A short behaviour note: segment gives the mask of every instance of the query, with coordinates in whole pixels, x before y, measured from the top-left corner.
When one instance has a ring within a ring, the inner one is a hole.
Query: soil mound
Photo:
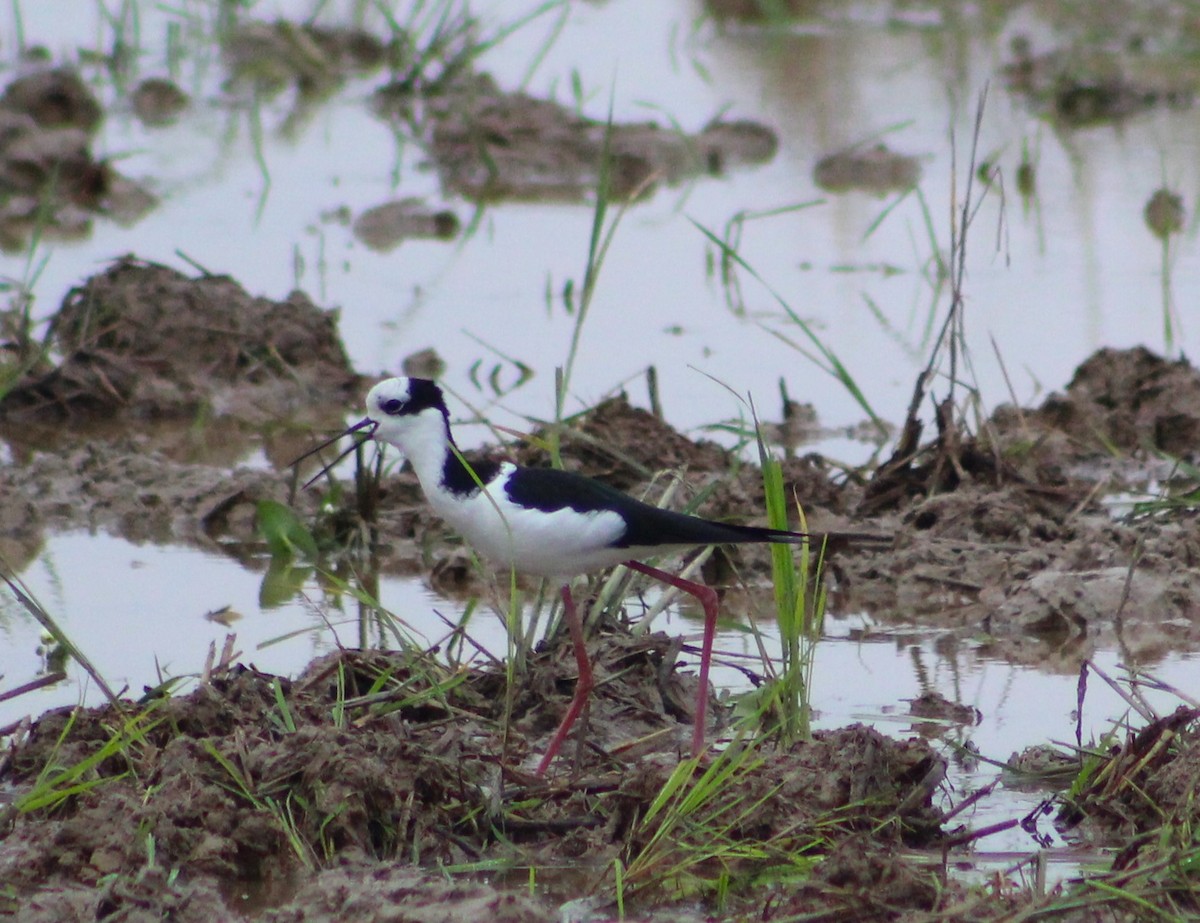
[[[1126,451],[1142,449],[1158,450],[1178,457],[1195,458],[1200,446],[1200,373],[1184,359],[1172,361],[1161,358],[1142,347],[1124,350],[1101,349],[1079,366],[1064,394],[1049,397],[1034,417],[1044,425],[1061,431],[1094,454],[1111,454],[1113,448]]]
[[[359,384],[338,337],[335,314],[318,309],[303,293],[295,292],[282,302],[250,296],[228,276],[205,275],[192,279],[171,268],[126,257],[67,294],[51,325],[52,341],[63,357],[56,367],[31,374],[13,388],[0,405],[0,415],[8,417],[107,417],[122,415],[140,419],[168,419],[206,414],[249,422],[275,421],[303,411],[308,405],[350,400]]]
[[[95,158],[91,150],[91,141],[104,116],[99,103],[76,71],[64,67],[36,70],[11,80],[0,95],[0,249],[19,253],[33,236],[48,236],[52,239],[71,240],[89,235],[93,215],[105,215],[125,224],[133,223],[156,205],[158,200],[138,184],[121,175],[108,160]]]
[[[18,799],[0,818],[0,874],[19,919],[38,919],[36,908],[71,905],[88,916],[130,915],[149,906],[183,920],[225,918],[245,893],[277,908],[277,920],[306,920],[315,905],[350,907],[385,892],[424,905],[435,893],[419,867],[494,860],[546,867],[587,854],[602,869],[623,855],[628,893],[660,884],[659,863],[686,857],[706,838],[705,826],[663,829],[679,817],[651,806],[678,783],[679,759],[658,691],[675,664],[665,637],[605,639],[596,657],[600,682],[591,715],[592,732],[575,773],[565,757],[545,781],[521,768],[536,756],[521,729],[553,728],[567,697],[537,695],[558,681],[557,651],[532,658],[529,678],[515,698],[511,730],[504,734],[504,676],[493,670],[450,670],[427,655],[347,652],[316,661],[294,682],[240,666],[209,678],[187,697],[163,698],[151,690],[143,700],[88,710],[61,710],[43,715],[6,757],[3,774]],[[773,843],[772,849],[822,852],[846,838],[871,833],[874,844],[926,844],[940,835],[940,814],[930,805],[945,766],[923,741],[896,742],[862,726],[822,734],[785,750],[737,745],[711,760],[730,762],[737,784],[718,785],[708,797],[713,818],[728,839]],[[514,920],[525,899],[462,883],[455,893],[483,909],[494,904]],[[224,895],[205,917],[198,907],[216,894]],[[702,765],[684,788],[703,781]],[[667,749],[645,748],[654,736]],[[434,919],[404,915],[374,919]]]
[[[596,192],[603,175],[613,198],[624,199],[648,194],[658,183],[677,184],[701,175],[718,176],[732,169],[770,162],[778,149],[776,132],[761,123],[745,120],[716,120],[692,135],[652,123],[607,123],[583,117],[559,103],[503,89],[486,73],[462,73],[450,77],[434,92],[426,92],[423,109],[429,150],[446,193],[481,202],[521,200],[579,202]],[[373,100],[375,112],[390,120],[410,120],[417,108],[414,83],[407,75],[378,89]]]

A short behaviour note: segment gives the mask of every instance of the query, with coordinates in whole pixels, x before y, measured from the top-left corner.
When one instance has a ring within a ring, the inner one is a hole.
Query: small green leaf
[[[272,555],[278,558],[292,558],[298,556],[314,561],[318,555],[317,544],[312,534],[295,513],[285,505],[273,500],[260,500],[257,505],[257,522],[259,531],[271,550]]]

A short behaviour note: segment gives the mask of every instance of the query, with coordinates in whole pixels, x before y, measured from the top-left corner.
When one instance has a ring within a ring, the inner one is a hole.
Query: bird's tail
[[[807,533],[808,539],[813,547],[827,551],[858,550],[881,550],[893,547],[895,536],[886,534],[835,531]],[[789,539],[793,544],[804,540],[802,538],[797,540]]]
[[[892,545],[892,536],[867,533],[834,531],[805,533],[720,522],[636,503],[623,512],[627,528],[621,547],[637,547],[706,545],[750,543],[778,543],[797,544],[807,540],[816,548],[823,546],[829,551],[850,548],[884,547]]]
[[[891,547],[894,542],[894,536],[885,534],[843,531],[827,531],[797,532],[759,527],[721,524],[732,532],[729,543],[775,543],[800,544],[807,541],[815,548],[830,552],[852,549],[870,550]]]

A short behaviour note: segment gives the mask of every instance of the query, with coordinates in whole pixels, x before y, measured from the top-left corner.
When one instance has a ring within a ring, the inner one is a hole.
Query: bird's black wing
[[[518,468],[506,482],[506,492],[510,500],[522,506],[548,512],[569,509],[582,513],[613,511],[626,521],[626,530],[612,547],[645,547],[661,545],[699,545],[747,542],[796,542],[802,538],[794,533],[754,527],[725,524],[656,507],[638,500],[601,482],[576,473],[547,468]]]

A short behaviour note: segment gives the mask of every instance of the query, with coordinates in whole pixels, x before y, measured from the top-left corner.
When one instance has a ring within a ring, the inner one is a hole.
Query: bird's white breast
[[[566,508],[550,512],[522,507],[512,502],[504,491],[504,481],[515,470],[513,465],[505,464],[483,490],[465,496],[443,491],[427,491],[433,509],[480,554],[495,564],[540,576],[565,578],[610,567],[630,558],[630,549],[610,548],[625,532],[624,520],[614,511],[601,511],[582,513]]]

